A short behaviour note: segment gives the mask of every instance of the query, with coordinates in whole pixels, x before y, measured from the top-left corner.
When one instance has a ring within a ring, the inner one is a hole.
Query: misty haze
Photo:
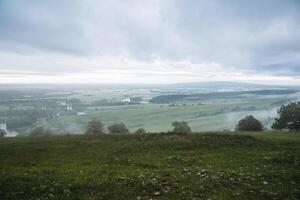
[[[104,1],[100,0],[0,0],[0,200],[34,199],[106,199],[110,200],[202,199],[300,199],[300,2],[296,0],[256,0],[252,1],[192,0],[119,0]]]

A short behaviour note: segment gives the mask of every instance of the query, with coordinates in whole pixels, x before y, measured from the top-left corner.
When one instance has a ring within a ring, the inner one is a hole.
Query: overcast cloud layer
[[[300,0],[253,0],[249,1],[231,0],[208,0],[112,0],[108,1],[92,0],[0,0],[0,83],[35,82],[103,82],[154,83],[185,82],[215,80],[231,80],[256,82],[277,83],[283,80],[285,84],[300,84]]]

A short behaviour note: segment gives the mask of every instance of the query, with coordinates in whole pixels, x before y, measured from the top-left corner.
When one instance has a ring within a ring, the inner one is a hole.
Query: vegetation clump
[[[108,128],[109,133],[114,134],[127,134],[129,133],[129,129],[127,128],[125,124],[121,123],[115,123],[111,125]]]
[[[286,129],[299,132],[298,131],[300,130],[300,102],[292,102],[287,105],[283,105],[277,112],[278,114],[278,118],[275,119],[275,121],[272,126],[272,129],[279,130]]]
[[[236,130],[241,131],[261,131],[263,130],[263,126],[261,122],[251,115],[250,115],[248,116],[247,116],[239,121],[237,125]]]
[[[0,137],[4,137],[7,133],[5,130],[1,129],[0,130]]]
[[[189,122],[184,121],[180,122],[179,121],[175,121],[172,123],[173,129],[173,133],[180,134],[187,134],[192,132],[192,131],[188,123]]]
[[[140,128],[136,130],[135,133],[136,134],[145,134],[146,132],[146,130],[142,128]]]
[[[46,128],[39,126],[41,127],[37,127],[32,130],[30,134],[30,136],[50,136],[55,134],[54,132],[49,129],[44,129]]]
[[[104,134],[104,124],[99,120],[95,119],[91,121],[90,121],[87,126],[85,133],[91,135],[95,135]]]

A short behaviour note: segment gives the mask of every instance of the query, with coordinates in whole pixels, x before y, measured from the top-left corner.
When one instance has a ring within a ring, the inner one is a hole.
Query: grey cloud
[[[190,0],[157,0],[147,1],[129,0],[125,1],[67,0],[40,1],[36,0],[0,0],[0,52],[13,52],[23,54],[31,51],[54,52],[81,57],[96,56],[122,56],[144,61],[151,62],[156,59],[187,60],[194,63],[209,62],[219,63],[226,67],[234,67],[240,70],[276,74],[300,75],[300,4],[298,0],[261,0],[247,1],[231,0],[227,1],[215,0],[206,1]],[[38,66],[31,69],[37,70]]]
[[[227,66],[236,66],[234,67],[256,70],[264,70],[264,64],[265,60],[276,59],[277,56],[282,56],[290,52],[299,53],[300,43],[300,23],[298,19],[300,19],[300,6],[299,1],[281,1],[276,1],[205,1],[189,2],[185,1],[178,6],[178,17],[177,29],[184,39],[191,42],[189,54],[197,58],[219,62]],[[294,73],[300,73],[300,69],[297,69]],[[282,65],[282,67],[289,67],[289,65]]]

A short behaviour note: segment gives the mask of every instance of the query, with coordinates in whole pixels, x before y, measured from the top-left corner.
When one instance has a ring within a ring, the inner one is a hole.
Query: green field
[[[261,98],[253,97],[251,98],[222,100],[192,101],[176,102],[171,106],[168,104],[150,104],[130,105],[114,106],[92,107],[86,107],[84,111],[87,114],[83,116],[78,116],[74,115],[70,116],[63,116],[47,121],[48,128],[58,127],[56,129],[62,129],[68,132],[77,133],[84,132],[87,122],[95,118],[102,120],[107,125],[117,122],[118,123],[122,122],[126,124],[132,132],[139,128],[143,128],[150,132],[171,131],[171,123],[174,121],[179,121],[186,120],[194,131],[221,131],[225,129],[234,129],[236,124],[239,120],[247,115],[253,115],[263,122],[264,125],[269,128],[274,119],[269,116],[276,117],[276,110],[278,107],[272,103],[286,99],[283,97],[277,97]],[[251,106],[255,108],[246,109]]]
[[[226,133],[193,134],[184,136],[176,135],[149,134],[141,135],[110,135],[96,136],[74,135],[43,137],[30,137],[0,138],[0,199],[103,199],[208,199],[300,199],[300,134],[264,132],[263,133]]]
[[[262,122],[265,127],[269,130],[277,114],[276,111],[280,106],[293,101],[297,101],[299,96],[298,90],[287,89],[266,89],[264,90],[259,87],[252,91],[248,88],[225,91],[218,91],[218,88],[211,88],[212,92],[205,92],[201,86],[193,89],[186,87],[157,87],[151,86],[139,87],[123,86],[125,87],[95,86],[91,85],[81,88],[47,87],[24,89],[17,88],[10,90],[0,87],[0,123],[6,122],[8,131],[14,133],[8,135],[15,135],[15,133],[22,135],[28,135],[35,128],[40,126],[50,129],[54,132],[61,134],[70,133],[76,134],[83,133],[88,122],[94,119],[100,119],[107,127],[114,123],[123,123],[129,128],[130,132],[134,132],[139,128],[143,128],[148,132],[162,132],[172,130],[171,123],[175,121],[187,121],[194,132],[203,131],[215,131],[234,130],[236,125],[239,120],[248,115],[252,115]]]

